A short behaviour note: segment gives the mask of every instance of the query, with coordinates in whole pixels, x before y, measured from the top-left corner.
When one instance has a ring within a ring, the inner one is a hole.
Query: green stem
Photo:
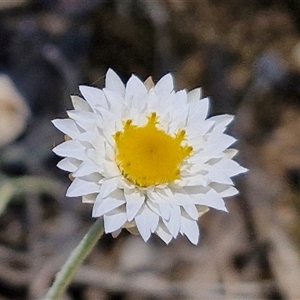
[[[57,274],[53,284],[45,297],[45,300],[55,300],[59,299],[71,281],[77,270],[84,260],[89,254],[97,242],[99,238],[103,235],[104,230],[102,217],[97,219],[97,220],[89,230],[78,245],[71,254],[66,262],[62,268]]]

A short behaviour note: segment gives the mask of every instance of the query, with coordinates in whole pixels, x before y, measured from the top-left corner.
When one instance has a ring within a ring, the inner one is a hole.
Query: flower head
[[[81,85],[80,90],[84,99],[73,95],[72,100],[74,110],[68,111],[68,119],[57,119],[53,121],[54,125],[68,136],[67,140],[53,149],[56,154],[65,158],[59,162],[58,167],[72,173],[74,180],[66,192],[69,197],[82,196],[83,202],[93,203],[93,217],[104,217],[105,232],[117,235],[123,227],[133,233],[139,233],[146,242],[153,232],[168,243],[179,234],[186,235],[192,243],[197,244],[199,237],[198,218],[210,208],[226,211],[223,198],[237,194],[237,190],[233,187],[232,177],[247,170],[231,159],[238,151],[227,148],[235,142],[234,138],[224,133],[227,126],[234,118],[228,114],[207,118],[209,103],[207,98],[201,99],[201,89],[196,89],[188,93],[184,89],[175,93],[171,74],[166,74],[155,86],[150,77],[144,83],[133,75],[125,86],[115,72],[109,69],[106,75],[106,84],[104,90]]]

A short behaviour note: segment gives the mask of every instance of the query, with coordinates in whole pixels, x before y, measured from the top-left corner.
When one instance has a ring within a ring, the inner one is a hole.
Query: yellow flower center
[[[193,147],[186,145],[182,145],[186,133],[185,130],[179,130],[175,136],[171,136],[163,130],[157,128],[158,120],[156,113],[152,113],[148,118],[147,124],[143,126],[133,125],[131,118],[124,123],[123,131],[118,131],[114,136],[117,152],[116,157],[116,161],[121,172],[127,179],[141,187],[145,187],[172,182],[177,179],[180,179],[180,166],[185,158],[191,154]]]

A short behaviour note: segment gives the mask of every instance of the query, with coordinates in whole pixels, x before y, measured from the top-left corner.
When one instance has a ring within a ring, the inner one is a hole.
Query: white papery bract
[[[167,244],[179,234],[185,235],[193,244],[197,244],[199,237],[198,218],[210,208],[227,211],[223,198],[238,194],[230,178],[247,170],[231,159],[238,151],[228,148],[235,142],[234,138],[224,133],[227,126],[234,118],[229,115],[221,115],[208,118],[209,98],[201,99],[201,89],[195,89],[188,93],[184,89],[175,93],[171,74],[167,74],[154,85],[150,77],[143,83],[133,74],[125,86],[113,70],[109,69],[106,75],[105,88],[101,89],[81,85],[80,90],[83,98],[72,96],[74,110],[68,111],[68,119],[54,119],[53,124],[68,137],[66,141],[52,149],[58,155],[64,157],[57,165],[61,169],[70,172],[74,179],[67,191],[67,196],[73,197],[82,196],[83,202],[93,204],[93,217],[103,217],[105,232],[117,236],[123,228],[140,235],[146,242],[154,232]]]

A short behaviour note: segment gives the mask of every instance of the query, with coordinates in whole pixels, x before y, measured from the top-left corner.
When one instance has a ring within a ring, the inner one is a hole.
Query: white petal
[[[212,157],[210,154],[205,151],[201,150],[195,153],[192,153],[191,157],[188,158],[188,162],[192,164],[188,169],[189,173],[191,174],[195,173],[194,171],[192,172],[191,168],[194,167],[199,171],[203,169],[203,165],[207,163]],[[200,166],[199,167],[199,168],[196,167]]]
[[[149,223],[147,217],[146,208],[145,203],[142,208],[138,214],[136,215],[135,220],[137,227],[138,230],[144,241],[146,241],[150,238],[151,234],[151,228],[149,225]]]
[[[194,244],[197,245],[199,240],[199,227],[197,221],[190,219],[191,218],[187,215],[183,213],[181,219],[180,233],[186,235],[189,240]]]
[[[150,198],[152,194],[157,194],[164,198],[165,197],[169,198],[173,197],[174,193],[170,187],[166,186],[161,186],[163,187],[158,186],[154,188],[153,191],[149,191],[150,196]]]
[[[107,124],[105,120],[106,127],[101,129],[103,130],[102,134],[104,138],[105,136],[106,144],[109,144],[114,150],[115,144],[115,140],[113,136],[116,132],[122,129],[123,129],[121,124],[119,127],[118,120],[114,122],[107,122]]]
[[[175,93],[174,105],[177,107],[180,106],[183,106],[187,104],[187,94],[185,90],[181,90]]]
[[[159,116],[159,112],[157,111],[159,106],[159,102],[160,102],[157,96],[154,92],[150,92],[153,90],[149,90],[151,91],[146,95],[145,100],[147,104],[147,108],[149,112],[151,112],[156,111],[158,114]]]
[[[189,187],[190,186],[180,189],[184,191],[183,193],[184,193],[192,197],[200,195],[204,195],[205,194],[211,189],[210,186],[205,187],[201,186],[195,186]],[[192,203],[194,203],[193,201]]]
[[[231,186],[229,187],[227,188],[229,189],[223,190],[225,191],[219,192],[219,193],[221,197],[230,197],[238,194],[239,192],[235,187]]]
[[[89,105],[94,108],[98,106],[101,106],[105,108],[109,108],[108,107],[107,101],[104,94],[102,90],[99,89],[94,87],[84,86],[79,86],[79,89],[81,93],[86,100]]]
[[[232,160],[225,159],[221,159],[215,166],[216,170],[218,169],[225,173],[229,176],[231,177],[248,171],[247,169],[241,166],[236,162]]]
[[[143,204],[145,200],[145,195],[137,189],[129,189],[131,190],[125,189],[124,192],[125,197],[126,201],[126,209],[127,217],[128,221],[132,221],[140,209]]]
[[[234,116],[226,114],[221,114],[223,115],[219,115],[211,117],[210,120],[212,120],[216,122],[216,128],[220,128],[221,132],[223,132],[226,127],[234,118]]]
[[[148,222],[149,227],[152,233],[156,231],[158,224],[159,220],[159,216],[153,211],[150,208],[147,204],[147,201],[146,204],[144,208],[144,214],[146,215]]]
[[[83,142],[87,142],[91,144],[92,145],[95,140],[95,137],[97,133],[97,129],[92,127],[90,131],[86,131],[79,134],[78,135],[76,139]]]
[[[224,185],[216,183],[211,183],[210,185],[222,198],[226,197],[230,197],[235,195],[238,194],[238,190],[234,187],[232,186]]]
[[[171,211],[169,220],[162,219],[164,224],[165,224],[169,231],[175,239],[178,234],[180,228],[181,216],[180,206],[176,206],[171,209]]]
[[[111,193],[116,190],[117,190],[119,181],[118,178],[103,178],[105,179],[101,180],[101,189],[100,194],[101,198],[103,198],[107,197]],[[123,191],[122,193],[122,194],[124,198]]]
[[[221,169],[217,168],[210,168],[208,173],[206,176],[211,179],[212,182],[216,182],[222,184],[232,185],[233,183],[229,176]]]
[[[121,206],[121,207],[116,208],[112,211],[108,213],[104,214],[104,223],[105,233],[111,233],[116,231],[120,229],[126,223],[127,219],[126,217],[125,206]]]
[[[108,89],[117,92],[121,94],[124,94],[125,90],[125,87],[119,76],[111,69],[108,69],[107,74],[106,72],[105,87]]]
[[[175,189],[177,190],[173,190],[173,197],[170,197],[170,202],[173,207],[179,205],[185,205],[192,204],[194,203],[192,197],[184,190],[186,189],[180,188]]]
[[[212,181],[208,179],[206,175],[198,174],[197,175],[188,177],[184,177],[184,179],[187,179],[187,181],[186,185],[189,186],[200,186],[198,185],[206,186]]]
[[[89,194],[96,193],[100,191],[100,187],[97,183],[90,181],[83,180],[79,178],[75,178],[71,185],[69,187],[66,193],[67,196],[70,197],[75,197]]]
[[[108,143],[105,143],[105,158],[113,162],[115,162],[116,153],[114,148]]]
[[[159,208],[159,206],[156,201],[152,201],[151,199],[147,199],[147,202],[146,202],[150,209],[158,215],[160,216],[161,214]]]
[[[192,103],[198,101],[202,96],[202,92],[201,88],[197,88],[192,90],[187,94],[187,97],[188,103]]]
[[[75,158],[80,160],[84,160],[86,158],[85,149],[85,148],[79,141],[75,140],[69,140],[71,141],[66,141],[61,144],[60,144],[53,149],[52,151],[56,154],[60,156],[65,157]]]
[[[160,222],[157,229],[155,233],[167,244],[169,244],[173,237],[170,233],[165,225],[161,222]]]
[[[189,118],[188,120],[188,124],[186,125],[186,129],[188,136],[188,140],[195,139],[193,138],[200,139],[198,138],[204,135],[212,128],[215,123],[213,121],[207,120],[200,122],[202,121],[195,121],[194,123],[190,123]]]
[[[106,89],[102,90],[104,91],[105,95],[107,98],[109,106],[109,109],[114,118],[114,120],[122,118],[121,117],[121,111],[122,105],[124,101],[123,97],[119,94],[113,91]]]
[[[72,139],[76,137],[80,132],[80,131],[76,124],[73,120],[69,119],[56,119],[52,121],[52,122],[57,129],[71,137]]]
[[[161,78],[158,82],[155,87],[155,90],[157,94],[165,94],[170,93],[173,91],[174,87],[173,78],[171,74],[167,74]]]
[[[95,150],[96,150],[97,157],[105,158],[107,150],[106,148],[106,144],[107,144],[104,137],[97,131],[99,130],[95,130],[94,135],[91,141],[90,142]],[[95,159],[96,160],[91,159],[96,162],[99,160]],[[102,158],[101,161],[102,163]]]
[[[222,152],[236,141],[236,139],[231,136],[224,134],[216,136],[214,136],[210,135],[208,142],[206,146],[205,150],[212,153]]]
[[[90,106],[89,105],[85,100],[80,97],[76,96],[71,96],[71,99],[74,109],[80,111],[92,111]]]
[[[88,159],[87,159],[83,161],[78,168],[72,175],[75,177],[80,177],[84,176],[89,175],[95,172],[99,172],[100,169],[99,168],[95,163]]]
[[[183,207],[187,214],[194,220],[198,220],[198,211],[195,205],[194,204],[190,204],[188,205],[183,205]]]
[[[109,177],[113,177],[122,175],[121,174],[121,173],[115,162],[107,161],[106,159],[103,164],[104,172],[104,176]]]
[[[208,98],[204,98],[199,101],[191,103],[189,109],[188,125],[189,124],[193,124],[196,122],[200,122],[206,119],[208,113],[209,107],[209,100]]]
[[[105,124],[105,127],[101,127],[101,129],[103,132],[107,130],[113,131],[115,134],[115,123],[118,122],[115,115],[114,116],[114,112],[110,107],[106,108],[99,106],[98,105],[95,109],[96,113],[101,116],[103,120],[103,124]],[[112,125],[110,129],[108,126],[108,125]],[[120,114],[119,112],[118,117]],[[108,99],[107,101],[109,101]],[[111,105],[110,103],[109,105]]]
[[[199,194],[194,196],[195,202],[195,204],[204,205],[210,207],[227,212],[224,201],[222,198],[215,190],[211,189],[205,194]]]
[[[147,92],[147,90],[144,84],[137,76],[133,75],[132,75],[128,81],[126,85],[126,96],[129,95],[138,95],[136,94],[145,95]]]
[[[219,135],[223,133],[226,129],[228,124],[233,121],[234,117],[234,116],[226,114],[221,115],[215,116],[214,116],[208,119],[215,122],[215,125],[213,130],[211,134],[213,136]]]
[[[103,122],[100,116],[101,115],[96,114],[91,112],[81,111],[72,110],[67,112],[69,117],[74,120],[75,120],[78,125],[87,131],[94,128],[95,126],[96,125],[97,125],[102,128]]]
[[[69,158],[63,158],[57,165],[57,167],[63,170],[70,172],[75,172],[80,164],[81,162],[80,160]]]
[[[173,112],[172,117],[170,121],[169,127],[169,131],[172,132],[176,132],[186,126],[186,124],[188,113],[188,106],[182,106],[178,108],[176,108]]]
[[[126,202],[125,199],[123,192],[121,190],[117,189],[108,196],[107,198],[103,199],[100,194],[97,197],[94,204],[92,214],[93,217],[98,217],[103,215],[109,212],[122,205]]]
[[[171,211],[171,207],[169,202],[161,198],[160,200],[156,202],[158,204],[160,213],[163,218],[167,220],[170,218]]]

